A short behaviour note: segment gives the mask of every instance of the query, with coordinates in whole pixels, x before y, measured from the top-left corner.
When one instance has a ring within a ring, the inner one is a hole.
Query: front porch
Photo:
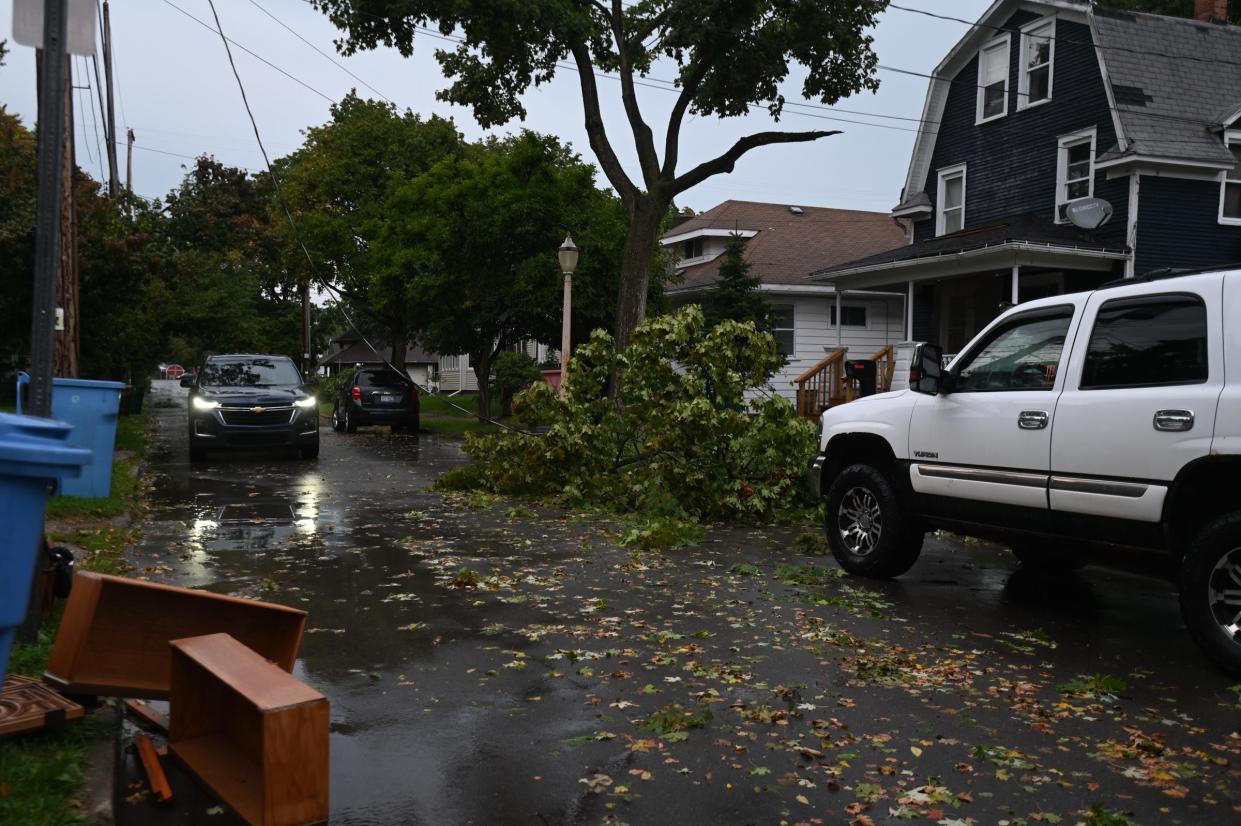
[[[904,340],[938,342],[946,353],[957,353],[1006,308],[1037,299],[1094,289],[1106,282],[1125,277],[1132,259],[1128,249],[1114,249],[1075,238],[1072,227],[1042,227],[1032,233],[1032,221],[962,232],[913,244],[857,261],[812,273],[811,281],[833,285],[838,290],[899,290],[905,294]],[[839,371],[846,355],[833,353],[798,378],[798,409],[804,416],[817,417],[826,406],[850,402],[854,391]],[[888,370],[895,370],[895,358],[887,358]],[[879,387],[892,388],[892,377]]]

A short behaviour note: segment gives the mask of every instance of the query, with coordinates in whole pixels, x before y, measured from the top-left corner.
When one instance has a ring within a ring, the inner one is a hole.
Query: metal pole
[[[110,12],[108,0],[104,0],[102,7],[102,21],[104,64],[107,87],[107,145],[109,174],[108,190],[110,198],[115,199],[119,187],[114,106],[112,59],[112,42],[110,24]]]
[[[67,23],[67,0],[44,0],[44,57],[38,108],[36,233],[31,345],[31,365],[27,404],[30,415],[51,418],[51,386],[57,279],[60,261],[60,214],[62,191],[62,156],[65,126],[64,120]]]
[[[563,310],[562,315],[561,366],[560,393],[566,392],[568,374],[569,354],[571,346],[571,303],[572,275],[568,272],[564,272]]]

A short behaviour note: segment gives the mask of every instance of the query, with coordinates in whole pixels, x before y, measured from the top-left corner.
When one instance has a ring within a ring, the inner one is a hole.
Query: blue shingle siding
[[[1096,155],[1107,151],[1116,145],[1115,128],[1088,26],[1057,18],[1051,102],[1018,111],[1020,27],[1040,17],[1025,11],[1014,14],[1003,27],[1011,31],[1007,116],[976,126],[978,60],[976,56],[957,74],[949,91],[925,187],[934,207],[937,196],[937,170],[961,163],[967,164],[966,205],[966,228],[991,225],[1021,213],[1034,212],[1054,219],[1059,136],[1094,126],[1097,130]],[[1111,223],[1095,233],[1099,241],[1124,246],[1129,182],[1124,179],[1108,182],[1101,171],[1096,173],[1095,194],[1112,203],[1116,214]],[[935,217],[916,223],[915,241],[935,237]]]
[[[1191,268],[1241,264],[1241,227],[1218,224],[1220,184],[1216,182],[1160,177],[1141,177],[1135,271],[1139,274],[1164,267]]]

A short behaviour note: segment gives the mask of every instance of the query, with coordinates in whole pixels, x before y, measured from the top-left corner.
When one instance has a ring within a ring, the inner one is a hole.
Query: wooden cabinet
[[[292,671],[306,622],[306,613],[298,609],[201,591],[82,571],[75,576],[73,587],[44,677],[45,681],[65,693],[168,699],[171,640],[225,632],[286,671]]]
[[[257,826],[292,826],[325,822],[328,816],[328,745],[329,705],[325,697],[275,666],[227,634],[214,634],[171,642],[171,691],[169,743],[170,752],[243,819]]]

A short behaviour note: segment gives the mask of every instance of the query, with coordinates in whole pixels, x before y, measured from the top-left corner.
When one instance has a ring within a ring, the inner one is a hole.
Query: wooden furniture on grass
[[[34,679],[16,675],[7,675],[0,684],[0,737],[39,730],[44,728],[55,729],[69,721],[83,717],[85,712],[82,706],[66,698]]]
[[[247,822],[259,826],[293,826],[325,822],[328,816],[329,706],[325,697],[270,663],[226,633],[172,641],[172,656],[169,746],[171,754]]]
[[[288,672],[292,670],[304,631],[306,612],[294,608],[201,591],[82,571],[76,575],[43,680],[63,692],[152,699],[168,699],[170,640],[226,632]]]
[[[153,799],[161,805],[173,802],[173,795],[170,785],[164,772],[150,735],[143,733],[139,733],[133,737],[134,746],[148,783]]]

